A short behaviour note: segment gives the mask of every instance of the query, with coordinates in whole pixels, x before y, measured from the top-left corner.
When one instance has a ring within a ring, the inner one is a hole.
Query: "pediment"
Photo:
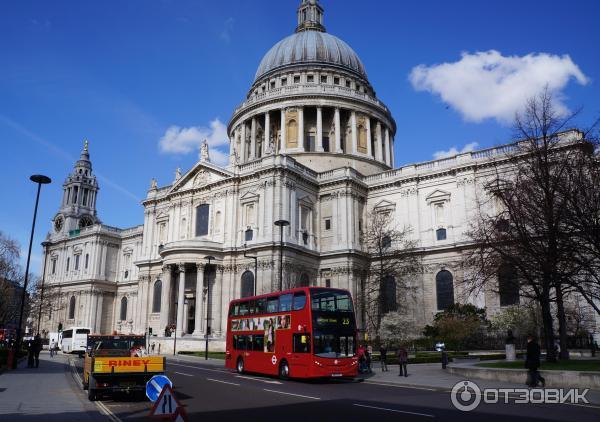
[[[436,189],[426,197],[426,200],[428,204],[435,202],[445,202],[450,200],[451,194],[450,192],[444,191],[445,190]]]
[[[249,202],[258,201],[259,199],[259,195],[250,191],[245,192],[240,198],[240,202],[244,203]]]
[[[382,200],[375,204],[374,209],[384,209],[395,208],[396,204],[387,200]]]
[[[170,191],[173,192],[183,191],[193,189],[226,179],[234,175],[232,173],[214,164],[207,162],[198,162],[193,168],[181,176],[181,178],[174,183]]]

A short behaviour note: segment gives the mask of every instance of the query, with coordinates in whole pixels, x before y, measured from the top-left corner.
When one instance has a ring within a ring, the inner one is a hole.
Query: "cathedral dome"
[[[255,82],[272,71],[286,67],[303,64],[323,64],[341,68],[352,72],[367,80],[366,71],[360,59],[350,46],[340,39],[328,33],[313,29],[301,31],[285,38],[273,46],[262,59],[255,76]]]

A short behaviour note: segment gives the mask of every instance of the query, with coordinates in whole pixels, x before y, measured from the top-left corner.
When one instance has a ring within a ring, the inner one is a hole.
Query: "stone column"
[[[392,137],[390,137],[390,163],[391,167],[394,167],[395,162],[394,143],[394,138]]]
[[[353,154],[357,154],[357,133],[356,116],[356,112],[352,110],[351,115],[351,138],[352,144],[351,153]]]
[[[279,151],[281,153],[285,153],[286,149],[286,135],[285,114],[285,109],[281,109],[281,127],[280,131],[281,135]]]
[[[372,155],[372,140],[371,125],[371,121],[369,116],[366,116],[366,120],[367,140],[367,154],[371,159]]]
[[[203,324],[202,323],[204,313],[203,312],[203,306],[204,266],[203,264],[197,264],[197,271],[196,290],[195,295],[196,299],[195,310],[195,328],[193,334],[195,336],[200,336],[203,334],[203,330],[201,328]]]
[[[264,133],[263,150],[263,154],[261,155],[265,156],[267,154],[267,150],[270,140],[270,113],[267,111],[265,114],[265,122]]]
[[[213,296],[216,302],[216,311],[213,305],[212,321],[214,334],[216,337],[220,337],[222,332],[222,325],[221,327],[223,304],[223,272],[221,267],[215,265],[215,276],[214,291]]]
[[[240,151],[240,163],[244,163],[246,160],[246,123],[242,122],[241,136]]]
[[[382,131],[381,122],[377,121],[376,128],[376,135],[375,140],[376,138],[375,147],[375,159],[380,162],[383,160],[382,155]]]
[[[389,130],[386,126],[385,133],[385,161],[387,165],[391,166],[390,141],[390,137]]]
[[[322,116],[322,109],[321,107],[317,107],[316,121],[317,129],[316,127],[317,132],[316,137],[316,144],[315,151],[319,152],[323,152],[324,151],[323,146],[323,139]]]
[[[301,151],[305,151],[304,144],[304,115],[303,111],[304,111],[303,107],[299,107],[298,110],[298,149]]]
[[[254,116],[251,121],[251,141],[249,155],[249,160],[255,159],[256,155],[256,119]]]
[[[170,312],[170,293],[172,277],[171,276],[171,269],[170,265],[165,265],[163,268],[162,289],[161,296],[160,331],[159,336],[164,336],[164,329],[168,326],[170,322],[169,318]]]
[[[185,292],[185,264],[178,264],[179,282],[178,288],[177,311],[177,335],[182,337],[183,333],[184,306]]]
[[[230,143],[229,157],[230,159],[229,164],[232,165],[234,164],[234,153],[235,149],[236,133],[237,133],[234,129],[233,134],[229,139]]]
[[[333,150],[338,153],[342,153],[343,151],[341,143],[340,119],[340,112],[339,108],[335,108],[334,113],[334,119],[335,141],[335,146]]]

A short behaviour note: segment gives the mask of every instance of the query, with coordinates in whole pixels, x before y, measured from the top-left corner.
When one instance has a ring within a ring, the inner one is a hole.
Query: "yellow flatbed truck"
[[[145,391],[147,381],[154,375],[164,374],[166,363],[166,358],[157,356],[144,356],[140,352],[146,341],[145,336],[127,335],[88,335],[87,347],[85,357],[83,376],[83,388],[88,391],[88,399],[93,402],[99,394],[116,392],[139,393]]]

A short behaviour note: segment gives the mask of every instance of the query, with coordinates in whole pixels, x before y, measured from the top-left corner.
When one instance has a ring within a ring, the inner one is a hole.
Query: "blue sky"
[[[43,188],[34,247],[33,270],[38,271],[43,239],[61,199],[62,183],[79,155],[84,139],[89,139],[91,157],[101,188],[98,201],[99,216],[105,224],[124,227],[143,223],[141,202],[153,176],[163,185],[173,181],[175,168],[189,169],[198,160],[197,142],[205,136],[215,145],[222,144],[222,124],[226,124],[235,106],[244,99],[261,58],[274,43],[293,32],[299,0],[207,0],[51,1],[14,0],[0,3],[0,144],[2,148],[0,230],[20,241],[26,251],[36,187],[28,179],[33,172],[49,175],[55,183]],[[345,40],[360,56],[379,97],[389,106],[397,122],[396,149],[397,164],[428,160],[445,152],[504,143],[510,139],[510,118],[524,95],[548,83],[564,109],[584,108],[578,122],[588,126],[600,113],[599,3],[590,0],[552,1],[398,1],[322,0],[327,31]],[[159,143],[170,132],[179,147],[165,151]]]

